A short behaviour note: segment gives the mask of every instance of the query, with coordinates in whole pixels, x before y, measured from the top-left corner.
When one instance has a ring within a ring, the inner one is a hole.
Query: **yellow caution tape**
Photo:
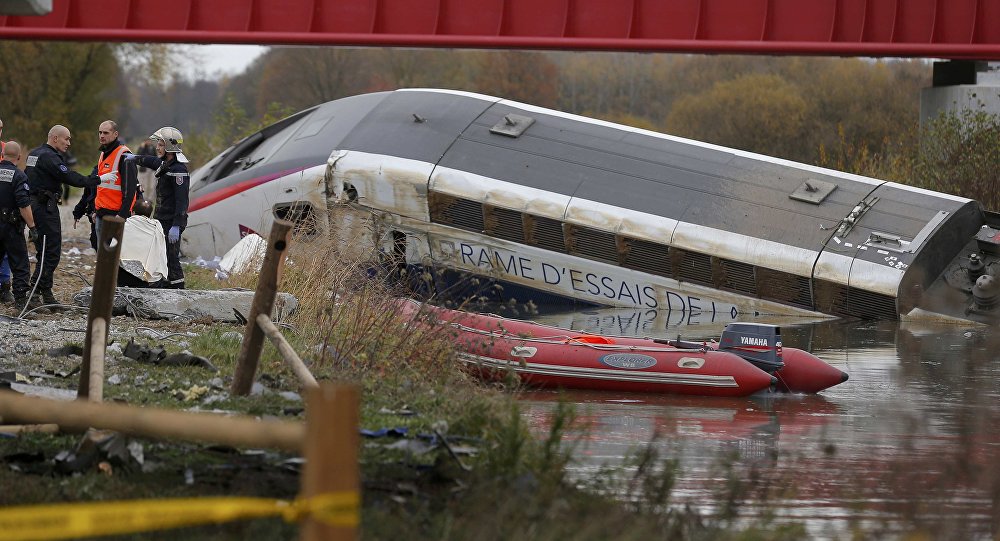
[[[335,526],[354,527],[358,525],[359,497],[357,492],[338,492],[292,501],[258,498],[215,497],[34,505],[0,508],[0,529],[3,539],[11,541],[54,540],[124,534],[275,516],[280,516],[288,522],[295,522],[309,516]]]

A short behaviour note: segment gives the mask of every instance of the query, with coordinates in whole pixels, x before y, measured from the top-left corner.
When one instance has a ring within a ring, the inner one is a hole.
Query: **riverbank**
[[[574,421],[573,409],[562,404],[544,434],[532,434],[519,413],[516,390],[503,385],[485,386],[455,368],[451,341],[444,329],[402,326],[387,305],[394,292],[352,270],[350,262],[332,263],[338,255],[315,243],[291,253],[280,288],[300,299],[300,310],[285,321],[284,333],[318,379],[354,383],[362,389],[361,412],[362,536],[366,538],[449,539],[643,539],[660,536],[675,539],[740,539],[765,529],[770,539],[795,538],[795,526],[735,525],[738,515],[732,506],[716,506],[729,511],[708,515],[673,500],[673,465],[669,458],[639,449],[627,477],[612,472],[589,480],[569,479],[566,473],[574,442],[563,437]],[[95,442],[74,434],[25,434],[0,440],[0,505],[172,497],[241,496],[292,499],[298,494],[301,458],[293,454],[110,435]],[[211,321],[152,321],[120,316],[113,318],[105,374],[104,400],[182,410],[207,410],[297,420],[305,416],[299,381],[269,343],[263,351],[256,386],[249,397],[233,396],[228,392],[244,327]],[[2,323],[0,372],[13,373],[14,384],[72,397],[77,384],[86,310],[37,315],[35,320]],[[123,537],[131,539],[295,539],[299,528],[278,519],[256,520]],[[93,256],[72,239],[65,248],[55,293],[64,303],[93,271]],[[209,361],[192,365],[157,363],[126,356],[129,342],[165,355],[186,352]],[[188,267],[189,284],[196,287],[254,287],[254,275],[236,276],[219,283],[211,270]],[[739,496],[722,490],[721,501]]]

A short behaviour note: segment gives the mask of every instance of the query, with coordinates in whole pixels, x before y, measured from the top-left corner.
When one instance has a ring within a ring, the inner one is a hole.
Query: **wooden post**
[[[102,218],[101,235],[98,244],[97,260],[92,291],[77,398],[86,399],[90,397],[92,389],[91,371],[96,364],[100,362],[101,379],[93,383],[103,386],[103,361],[106,350],[108,329],[111,318],[116,287],[124,220],[117,216],[106,216]],[[102,389],[94,389],[95,400],[100,401],[102,396]],[[96,323],[97,319],[102,319],[104,324]]]
[[[22,396],[17,393],[0,392],[0,414],[4,422],[37,423],[52,423],[67,431],[84,431],[90,428],[106,429],[139,436],[166,439],[179,439],[253,448],[274,448],[297,452],[303,449],[305,426],[300,422],[258,420],[244,416],[224,416],[216,414],[187,412],[130,406],[113,403],[98,403],[86,401],[60,401]]]
[[[258,314],[271,315],[277,292],[277,286],[285,258],[285,253],[289,245],[293,226],[291,222],[276,219],[271,230],[250,313],[247,317],[247,324],[236,365],[231,391],[234,396],[247,396],[251,390],[263,346],[264,334],[256,319]]]
[[[278,329],[266,314],[258,314],[257,318],[257,323],[268,338],[270,339],[284,359],[291,367],[293,371],[303,385],[308,388],[313,388],[318,387],[318,383],[300,358]]]
[[[107,335],[107,320],[102,317],[97,317],[92,322],[89,328],[91,341],[89,379],[89,392],[86,398],[90,401],[95,402],[103,402],[104,356],[106,351]]]
[[[359,390],[356,386],[328,383],[306,391],[307,414],[306,431],[303,449],[306,462],[302,474],[300,497],[305,498],[333,493],[357,494],[360,506],[358,458],[359,434],[358,426]],[[357,539],[357,526],[335,525],[308,517],[302,525],[300,537],[303,541],[336,541]],[[352,523],[356,524],[360,516],[359,509]]]

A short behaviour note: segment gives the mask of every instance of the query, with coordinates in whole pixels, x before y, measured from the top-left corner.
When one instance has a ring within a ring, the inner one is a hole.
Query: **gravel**
[[[60,347],[69,343],[84,344],[88,311],[88,307],[75,307],[61,312],[51,313],[40,311],[28,315],[22,320],[15,319],[19,315],[12,305],[0,305],[0,371],[26,368],[18,365],[28,361],[24,356],[44,355],[47,350]],[[56,298],[67,305],[72,305],[74,295],[92,283],[96,266],[96,252],[89,244],[89,223],[84,220],[74,229],[71,212],[75,199],[61,206],[63,235],[62,254],[54,278],[53,292]],[[111,319],[109,339],[122,344],[134,337],[144,343],[163,334],[184,330],[189,326],[185,323],[163,320],[148,320],[119,316]],[[32,270],[35,265],[34,246],[29,243],[28,247]]]

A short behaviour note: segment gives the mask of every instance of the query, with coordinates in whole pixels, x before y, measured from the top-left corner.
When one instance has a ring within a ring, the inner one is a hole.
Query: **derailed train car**
[[[189,226],[182,249],[187,256],[223,254],[248,231],[267,231],[275,216],[299,221],[314,235],[334,235],[347,243],[367,242],[381,249],[385,258],[430,277],[427,286],[436,292],[455,291],[455,283],[478,283],[477,293],[505,300],[586,304],[711,313],[716,321],[758,314],[847,316],[880,319],[934,319],[996,323],[999,319],[1000,215],[985,211],[977,201],[694,141],[482,95],[447,90],[415,89],[368,94],[332,101],[293,115],[241,141],[193,173]]]

